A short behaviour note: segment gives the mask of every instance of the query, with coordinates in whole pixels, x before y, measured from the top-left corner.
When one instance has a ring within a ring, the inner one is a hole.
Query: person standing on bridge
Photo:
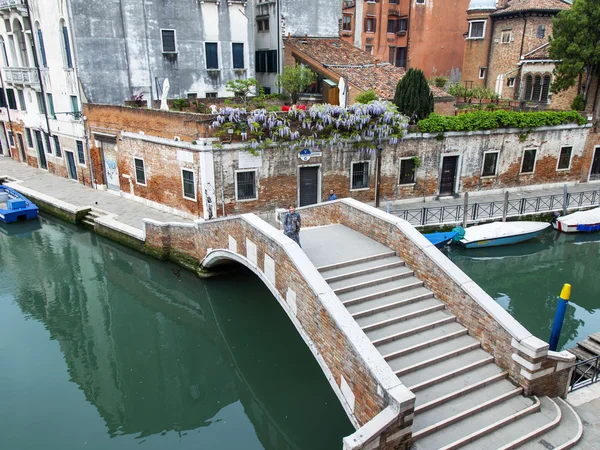
[[[334,189],[330,189],[330,194],[328,200],[329,201],[337,200],[337,197],[334,191]]]
[[[299,234],[301,227],[301,217],[299,213],[295,212],[295,205],[291,204],[289,207],[288,212],[284,215],[283,222],[284,230],[284,234],[289,237],[293,240],[301,247],[300,241]]]

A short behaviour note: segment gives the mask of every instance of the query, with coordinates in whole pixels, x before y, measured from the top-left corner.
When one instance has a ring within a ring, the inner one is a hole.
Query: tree
[[[586,90],[582,94],[587,105],[591,93],[596,100],[598,93],[598,88],[594,95],[590,91],[592,77],[600,75],[600,6],[598,0],[575,0],[571,8],[560,12],[553,20],[553,34],[550,38],[550,55],[552,59],[557,61],[554,72],[555,77],[551,87],[552,92],[558,93],[574,86],[578,82],[578,91],[581,87],[582,76],[587,76]]]
[[[394,102],[400,112],[408,116],[414,121],[425,119],[433,112],[434,106],[434,102],[433,95],[422,70],[410,68],[408,71],[397,84]]]
[[[298,64],[294,66],[284,66],[283,73],[277,76],[277,85],[281,88],[291,97],[293,104],[297,103],[300,94],[316,80],[316,74],[307,67]]]
[[[247,79],[240,79],[230,80],[226,85],[226,89],[228,92],[232,92],[234,96],[241,98],[246,108],[247,104],[247,99],[250,94],[255,93],[258,87],[258,81],[252,77]]]
[[[356,102],[363,104],[367,104],[373,101],[379,100],[379,96],[373,89],[369,89],[369,90],[363,92],[356,97]]]

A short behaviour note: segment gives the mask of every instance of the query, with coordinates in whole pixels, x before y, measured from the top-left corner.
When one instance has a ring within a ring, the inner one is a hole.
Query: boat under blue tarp
[[[22,195],[13,189],[3,185],[0,185],[0,221],[7,223],[12,223],[21,220],[35,219],[38,215],[38,207]]]
[[[447,232],[437,232],[425,234],[422,235],[425,237],[433,244],[438,248],[442,248],[451,241],[452,241],[454,237],[458,234],[455,230]]]

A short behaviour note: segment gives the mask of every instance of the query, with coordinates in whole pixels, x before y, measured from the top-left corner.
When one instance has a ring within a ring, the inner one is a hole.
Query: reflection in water
[[[205,281],[170,264],[158,262],[91,234],[58,222],[42,219],[43,226],[28,225],[26,232],[1,232],[0,242],[0,359],[8,369],[0,372],[0,447],[15,449],[128,449],[141,443],[145,448],[260,449],[339,449],[342,437],[354,431],[312,356],[275,299],[253,274],[243,273]],[[73,388],[75,382],[86,401]]]
[[[559,233],[552,230],[521,244],[492,248],[468,250],[455,246],[445,251],[447,256],[537,337],[547,342],[549,338],[558,296],[564,283],[572,283],[573,289],[559,343],[559,349],[572,347],[579,340],[594,332],[600,331],[600,315],[597,311],[600,306],[600,234],[571,234]]]

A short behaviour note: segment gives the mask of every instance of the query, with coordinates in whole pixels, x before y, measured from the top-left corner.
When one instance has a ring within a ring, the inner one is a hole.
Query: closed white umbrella
[[[347,106],[347,88],[345,80],[343,77],[341,77],[338,84],[339,94],[339,105],[345,107]]]

